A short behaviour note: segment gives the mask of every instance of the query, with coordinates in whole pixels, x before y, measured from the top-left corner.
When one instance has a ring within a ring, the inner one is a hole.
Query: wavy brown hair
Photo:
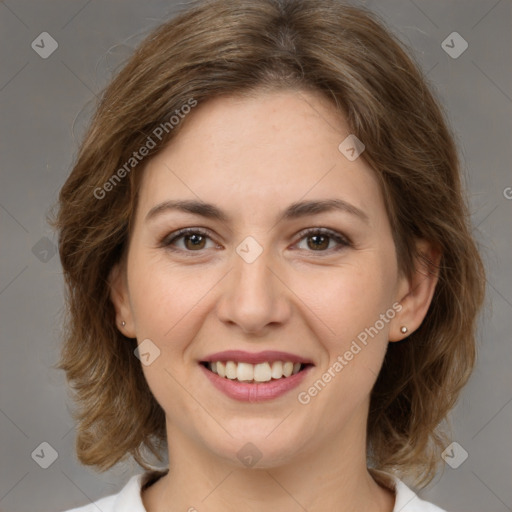
[[[200,104],[220,95],[246,94],[260,90],[288,89],[320,91],[347,120],[351,131],[367,146],[363,156],[379,178],[394,236],[400,272],[411,275],[416,261],[415,240],[426,239],[442,252],[435,295],[422,325],[404,341],[389,344],[383,365],[371,395],[367,432],[369,466],[413,477],[416,485],[423,486],[434,477],[440,451],[450,441],[443,422],[472,371],[475,361],[475,323],[484,295],[484,268],[471,232],[467,206],[461,181],[457,149],[440,105],[426,79],[405,48],[373,13],[332,0],[216,0],[196,4],[151,32],[104,91],[69,177],[60,191],[58,212],[49,220],[59,232],[59,248],[66,286],[67,320],[59,368],[65,370],[79,408],[74,413],[77,424],[76,450],[80,461],[104,471],[131,454],[142,467],[149,469],[147,449],[159,458],[166,443],[165,416],[146,383],[139,360],[133,354],[137,341],[123,336],[115,327],[115,312],[109,297],[108,277],[113,265],[124,258],[137,205],[137,193],[144,166],[139,163],[98,200],[98,192],[146,141],[153,131],[193,98]],[[186,119],[168,132],[146,157],[145,163],[178,134]]]

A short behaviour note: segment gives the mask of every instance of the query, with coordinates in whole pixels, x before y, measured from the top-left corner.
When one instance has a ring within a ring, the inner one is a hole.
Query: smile
[[[224,378],[241,382],[266,382],[287,378],[300,372],[307,365],[300,363],[294,363],[290,361],[282,361],[266,362],[255,364],[244,362],[227,361],[203,362],[203,364],[212,372]]]
[[[235,350],[212,354],[203,360],[199,361],[199,366],[207,378],[214,387],[230,398],[240,401],[251,402],[257,402],[275,399],[288,392],[299,385],[314,365],[311,361],[294,354],[284,352],[270,351],[261,352],[256,354]]]

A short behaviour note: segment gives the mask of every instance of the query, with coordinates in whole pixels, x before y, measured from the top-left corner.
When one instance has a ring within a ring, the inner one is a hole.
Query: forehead
[[[197,199],[222,205],[228,210],[254,218],[269,213],[269,206],[279,208],[302,199],[342,198],[368,213],[377,215],[383,212],[384,206],[376,176],[362,157],[350,162],[337,147],[351,133],[344,119],[322,95],[303,91],[274,91],[249,96],[226,96],[216,98],[196,107],[187,117],[181,131],[146,167],[141,185],[139,205],[142,217],[157,203],[172,199]]]

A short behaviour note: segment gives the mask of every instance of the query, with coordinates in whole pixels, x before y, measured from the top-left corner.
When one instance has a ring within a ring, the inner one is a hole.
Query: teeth
[[[210,369],[214,372],[216,372],[219,376],[224,377],[226,377],[225,363],[220,361],[215,363],[210,363]],[[213,368],[215,364],[216,368]]]
[[[293,363],[291,362],[285,362],[283,365],[283,375],[286,377],[288,377],[292,375],[293,369]]]
[[[232,361],[228,361],[226,364],[226,377],[229,379],[233,380],[237,378],[237,365],[236,363]]]
[[[271,376],[275,379],[281,378],[283,374],[283,363],[280,361],[276,361],[272,364]]]
[[[277,379],[289,377],[299,372],[302,366],[302,363],[285,362],[279,361],[259,363],[254,365],[249,363],[229,361],[226,362],[220,361],[208,363],[208,368],[213,372],[217,374],[221,377],[227,378],[231,380],[237,380],[241,382],[267,382],[273,379]]]
[[[252,381],[254,377],[254,369],[253,365],[245,363],[238,363],[237,368],[237,379],[240,381]]]
[[[258,382],[265,382],[270,381],[272,377],[271,374],[271,368],[268,362],[260,363],[254,366],[254,380]]]

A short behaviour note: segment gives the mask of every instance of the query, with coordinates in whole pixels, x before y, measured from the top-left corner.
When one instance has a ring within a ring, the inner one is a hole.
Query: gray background
[[[63,373],[51,368],[58,356],[63,303],[63,283],[58,255],[54,254],[56,239],[44,219],[69,171],[96,96],[119,65],[148,31],[182,7],[178,2],[155,0],[145,2],[84,0],[38,1],[8,0],[0,2],[0,51],[0,162],[1,182],[0,195],[1,257],[0,280],[1,336],[0,381],[0,511],[60,511],[118,491],[131,475],[141,471],[135,463],[127,463],[101,475],[79,465],[74,454],[74,428],[69,411],[71,405]],[[511,238],[512,178],[510,171],[512,102],[511,57],[511,0],[481,1],[390,0],[361,2],[382,15],[392,29],[415,51],[416,59],[425,70],[445,108],[460,145],[475,234],[483,249],[488,271],[488,298],[479,329],[479,354],[477,367],[452,416],[454,438],[470,455],[457,470],[447,465],[421,496],[451,511],[502,512],[512,509],[512,402],[510,333],[512,325]],[[455,60],[444,51],[440,43],[455,30],[470,44],[467,50]],[[45,60],[30,47],[41,32],[48,32],[58,43],[58,49]],[[30,455],[45,441],[59,453],[55,463],[43,470]]]

